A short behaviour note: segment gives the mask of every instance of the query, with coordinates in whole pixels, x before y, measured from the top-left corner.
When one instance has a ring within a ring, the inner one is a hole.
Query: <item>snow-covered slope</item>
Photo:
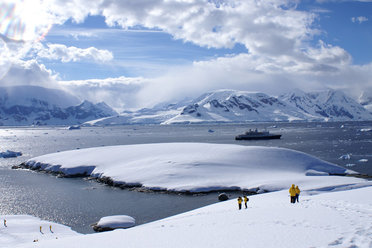
[[[50,124],[55,125],[66,125],[79,124],[94,119],[115,115],[117,113],[104,103],[93,104],[89,102],[85,101],[81,104],[79,99],[63,91],[54,89],[50,89],[34,86],[15,86],[13,87],[0,87],[0,125],[46,125]]]
[[[218,203],[161,220],[128,229],[96,234],[92,234],[41,242],[36,245],[31,243],[25,244],[19,247],[62,248],[87,248],[120,247],[143,248],[143,247],[180,248],[200,247],[207,248],[223,248],[227,247],[236,248],[252,247],[257,248],[304,248],[315,247],[342,248],[346,247],[365,248],[372,248],[372,226],[371,222],[372,208],[372,198],[367,196],[372,194],[372,187],[365,187],[355,189],[335,192],[329,189],[322,192],[308,191],[301,191],[300,202],[292,205],[289,203],[288,190],[250,196],[247,209],[238,210],[236,199]]]
[[[351,247],[370,248],[372,244],[371,232],[372,198],[372,182],[352,177],[328,176],[328,173],[347,173],[345,169],[293,150],[264,147],[252,147],[232,145],[189,143],[174,143],[170,144],[149,144],[92,148],[63,152],[41,156],[30,160],[30,165],[53,171],[60,171],[69,174],[88,172],[95,176],[109,176],[116,182],[120,181],[140,183],[148,187],[175,189],[200,189],[196,191],[219,189],[250,189],[254,188],[268,191],[280,190],[276,192],[249,196],[248,208],[239,210],[236,199],[218,203],[161,220],[124,230],[62,238],[34,243],[13,239],[10,247],[96,248],[107,247],[156,247],[169,248],[210,247],[217,248],[228,247],[285,248],[332,247]],[[298,185],[301,191],[298,203],[290,204],[288,194],[288,189],[292,183]],[[0,240],[14,234],[0,231]]]

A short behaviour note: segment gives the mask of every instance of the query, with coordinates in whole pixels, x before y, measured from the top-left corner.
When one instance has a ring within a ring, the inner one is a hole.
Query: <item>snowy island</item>
[[[248,209],[239,210],[236,199],[218,203],[161,220],[127,229],[96,234],[82,235],[60,239],[19,245],[22,247],[90,247],[162,247],[277,247],[372,247],[372,225],[370,220],[372,215],[372,198],[367,196],[372,195],[372,181],[343,175],[353,174],[353,172],[304,153],[288,149],[220,144],[190,143],[166,143],[92,148],[68,151],[45,155],[28,160],[25,164],[30,168],[58,173],[62,173],[67,176],[82,175],[98,178],[110,178],[113,184],[143,187],[150,189],[183,192],[204,192],[216,190],[245,190],[270,193],[252,195],[248,204]],[[301,187],[300,203],[289,204],[288,189],[293,183]]]
[[[354,184],[363,181],[353,177],[346,177],[332,176],[325,179],[325,175],[345,175],[353,172],[336,165],[326,162],[304,153],[282,148],[201,143],[161,143],[157,144],[149,144],[114,146],[100,147],[74,150],[49,154],[33,158],[25,162],[22,167],[61,174],[65,176],[87,176],[96,178],[111,185],[122,187],[141,187],[152,190],[157,190],[183,192],[207,192],[221,190],[240,190],[258,192],[278,191],[286,188],[293,183],[300,185],[306,189],[317,189]]]

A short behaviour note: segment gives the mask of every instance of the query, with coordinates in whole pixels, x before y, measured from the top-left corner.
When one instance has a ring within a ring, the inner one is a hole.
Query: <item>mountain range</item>
[[[81,124],[87,121],[117,114],[114,110],[103,102],[95,104],[87,101],[82,102],[77,98],[61,90],[44,88],[36,86],[14,86],[10,87],[0,87],[0,125],[13,126],[36,125],[66,125]]]
[[[14,86],[12,87],[0,87],[0,125],[12,126],[37,125],[74,125],[79,124],[100,126],[105,125],[150,124],[211,123],[233,123],[256,122],[267,122],[278,121],[282,122],[301,121],[361,121],[372,120],[372,113],[367,109],[369,97],[364,97],[365,101],[360,103],[346,95],[342,91],[330,90],[318,92],[305,92],[297,90],[278,96],[271,96],[264,93],[254,93],[245,91],[227,90],[219,90],[206,93],[195,99],[184,100],[174,104],[160,104],[152,108],[146,108],[135,111],[125,111],[119,114],[104,102],[94,104],[88,101],[83,101],[61,90],[44,88],[35,86]]]
[[[285,122],[294,121],[358,121],[372,120],[372,113],[355,100],[345,95],[342,91],[330,90],[306,93],[302,91],[298,90],[276,97],[261,93],[253,93],[244,91],[228,90],[219,90],[207,93],[193,100],[185,101],[180,104],[161,105],[152,109],[143,109],[133,112],[125,112],[113,117],[104,118],[86,123],[90,125],[112,125],[149,123],[156,124],[199,123],[209,123],[260,122],[281,121]]]

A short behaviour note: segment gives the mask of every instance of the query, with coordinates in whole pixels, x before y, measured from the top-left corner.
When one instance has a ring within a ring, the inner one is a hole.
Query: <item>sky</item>
[[[153,106],[162,102],[176,102],[185,98],[196,97],[206,92],[221,89],[234,89],[278,95],[296,88],[306,91],[324,90],[329,88],[342,90],[357,99],[364,91],[372,96],[372,0],[220,0],[46,0],[1,0],[0,5],[0,85],[34,85],[65,90],[79,97],[94,102],[103,101],[119,111]]]

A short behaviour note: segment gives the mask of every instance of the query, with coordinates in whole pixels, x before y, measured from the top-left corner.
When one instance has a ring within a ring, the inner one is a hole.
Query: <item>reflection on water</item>
[[[103,216],[118,214],[123,214],[135,217],[138,224],[144,223],[203,206],[217,201],[217,193],[199,196],[188,196],[173,194],[149,193],[142,193],[117,189],[102,185],[92,181],[87,181],[79,178],[75,179],[57,178],[51,175],[21,170],[9,170],[11,165],[18,164],[30,158],[47,153],[98,146],[163,142],[203,142],[284,147],[302,151],[313,155],[330,162],[338,164],[372,176],[372,132],[360,132],[362,128],[372,128],[372,123],[364,122],[356,123],[276,123],[274,129],[273,124],[225,125],[185,125],[163,126],[157,125],[85,128],[70,131],[60,127],[20,128],[0,128],[0,151],[10,150],[23,152],[23,156],[15,158],[5,159],[0,159],[0,214],[30,214],[45,219],[65,224],[80,232],[87,233],[93,230],[88,226]],[[267,128],[272,132],[282,134],[282,139],[278,140],[252,141],[235,141],[234,137],[250,128],[256,128],[260,129]],[[339,160],[340,156],[351,153],[350,160]]]
[[[137,224],[141,224],[160,219],[190,210],[209,204],[217,202],[217,193],[193,196],[173,194],[155,193],[144,193],[109,187],[95,182],[77,178],[72,179],[58,178],[50,175],[33,172],[0,169],[0,192],[1,196],[0,203],[0,214],[28,214],[70,226],[75,230],[82,233],[91,233],[93,231],[89,225],[98,221],[101,217],[111,215],[129,215],[135,218]],[[230,193],[233,198],[238,194]]]

